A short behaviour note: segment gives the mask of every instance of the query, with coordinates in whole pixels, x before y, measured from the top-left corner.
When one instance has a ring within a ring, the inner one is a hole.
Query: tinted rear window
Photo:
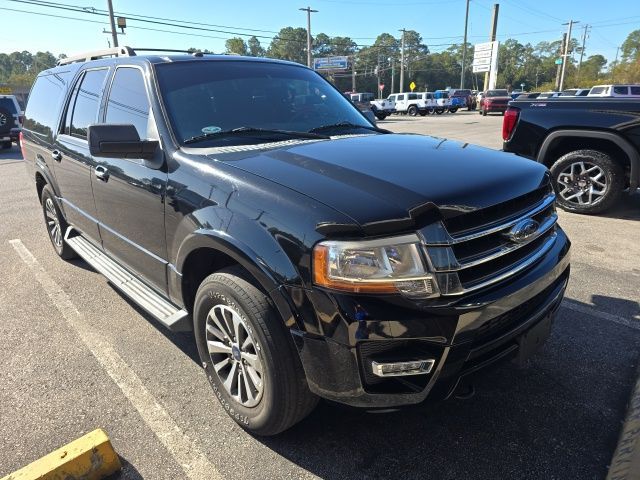
[[[633,95],[640,95],[640,86],[631,86],[630,89],[630,93]]]
[[[18,112],[16,112],[15,104],[12,99],[8,98],[4,97],[6,98],[0,98],[0,107],[4,108],[5,109],[14,114]]]
[[[54,74],[42,75],[37,78],[31,91],[26,108],[24,125],[24,129],[40,135],[44,137],[50,142],[52,141],[52,133],[57,125],[58,113],[62,104],[71,74],[70,72],[59,72]]]
[[[613,89],[614,89],[614,93],[620,95],[627,95],[628,93],[628,87],[626,86],[614,86]]]
[[[494,97],[505,96],[509,96],[507,90],[488,90],[486,94],[487,97]]]

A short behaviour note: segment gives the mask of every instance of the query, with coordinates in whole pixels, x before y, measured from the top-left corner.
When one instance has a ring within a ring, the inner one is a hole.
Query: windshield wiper
[[[369,130],[374,131],[380,133],[391,133],[390,131],[376,127],[372,126],[362,125],[352,123],[350,122],[344,121],[336,123],[320,126],[309,130],[309,133],[313,133],[326,130],[337,129],[353,129],[360,128]]]
[[[311,132],[306,132],[272,129],[267,129],[244,126],[236,128],[222,131],[205,133],[201,135],[194,136],[183,141],[184,144],[189,144],[216,137],[230,136],[249,135],[247,136],[264,134],[277,135],[282,135],[295,138],[312,139],[329,139],[329,136],[318,134]]]

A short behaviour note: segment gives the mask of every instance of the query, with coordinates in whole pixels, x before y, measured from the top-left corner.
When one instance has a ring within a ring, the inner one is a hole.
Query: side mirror
[[[91,155],[95,157],[124,158],[152,159],[158,147],[159,142],[154,140],[141,140],[134,125],[130,124],[94,124],[88,126],[88,142]]]

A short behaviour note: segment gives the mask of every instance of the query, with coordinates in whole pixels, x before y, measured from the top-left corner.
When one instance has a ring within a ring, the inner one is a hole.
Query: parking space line
[[[616,323],[633,329],[640,330],[640,321],[615,315],[595,309],[595,308],[580,304],[575,303],[569,299],[565,299],[562,303],[562,307],[598,318]]]
[[[171,454],[184,471],[187,477],[194,480],[207,479],[217,480],[224,478],[209,461],[193,441],[192,442],[174,421],[169,414],[146,388],[138,376],[117,353],[110,344],[101,339],[91,328],[69,297],[41,266],[37,259],[25,246],[20,239],[9,240],[9,242],[26,265],[31,269],[42,288],[85,345],[124,394],[159,440]]]

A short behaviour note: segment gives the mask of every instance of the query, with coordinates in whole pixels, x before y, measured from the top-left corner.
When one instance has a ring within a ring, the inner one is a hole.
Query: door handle
[[[95,167],[95,175],[98,179],[106,182],[107,181],[109,177],[109,173],[107,168],[103,166],[99,165]]]
[[[51,153],[52,158],[56,161],[59,162],[62,160],[62,154],[61,152],[57,150],[53,150]]]

